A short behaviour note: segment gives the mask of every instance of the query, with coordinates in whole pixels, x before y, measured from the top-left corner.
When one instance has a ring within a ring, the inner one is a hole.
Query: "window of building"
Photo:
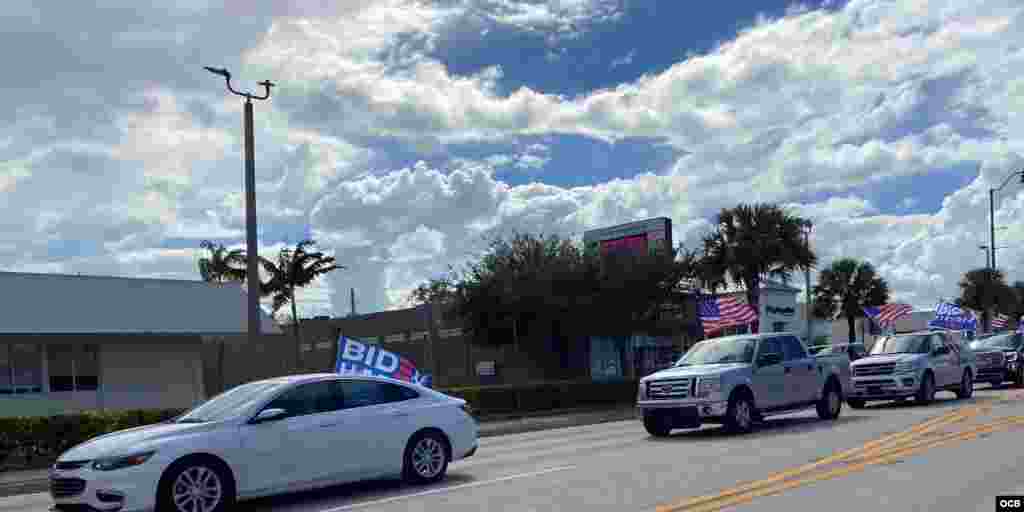
[[[50,388],[50,392],[87,391],[94,391],[98,389],[99,379],[98,345],[90,344],[83,345],[61,344],[47,345],[47,357]]]
[[[20,394],[25,393],[40,393],[42,389],[42,356],[40,346],[32,344],[9,344],[0,346],[0,351],[6,351],[8,358],[8,373],[10,377],[6,393]]]

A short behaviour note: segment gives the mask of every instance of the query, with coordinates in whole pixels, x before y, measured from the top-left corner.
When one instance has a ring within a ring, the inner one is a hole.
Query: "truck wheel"
[[[936,392],[934,377],[931,373],[926,373],[922,381],[921,386],[916,396],[916,401],[920,404],[928,404],[935,400],[934,399]]]
[[[861,409],[865,407],[865,401],[860,399],[848,399],[847,404],[851,407],[855,409]]]
[[[671,433],[671,428],[663,418],[654,414],[649,414],[643,416],[643,423],[646,430],[652,437],[666,437]]]
[[[957,399],[967,399],[972,397],[974,386],[972,375],[970,370],[965,370],[961,380],[960,386],[956,393]]]
[[[820,419],[825,420],[836,420],[840,415],[842,407],[842,398],[837,386],[830,380],[826,385],[823,395],[816,405],[817,412]]]
[[[730,398],[725,420],[725,426],[728,431],[740,434],[752,432],[753,420],[756,414],[752,400],[745,395],[737,393]]]
[[[1014,384],[1018,387],[1024,386],[1024,368],[1020,368],[1014,376]]]

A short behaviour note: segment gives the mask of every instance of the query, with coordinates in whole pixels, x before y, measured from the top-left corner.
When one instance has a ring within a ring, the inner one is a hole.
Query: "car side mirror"
[[[256,418],[253,418],[252,423],[264,423],[282,419],[287,415],[287,411],[285,409],[277,408],[269,408],[271,409],[266,409],[257,414]]]
[[[758,358],[758,366],[760,367],[769,366],[781,363],[782,359],[782,354],[778,353],[763,353]]]
[[[950,351],[948,347],[946,346],[939,346],[941,347],[937,347],[932,351],[933,355],[944,355],[949,353]]]

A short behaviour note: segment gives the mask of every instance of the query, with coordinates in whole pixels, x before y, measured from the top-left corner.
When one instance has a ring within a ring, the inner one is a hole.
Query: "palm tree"
[[[219,286],[228,283],[243,283],[247,277],[246,265],[247,260],[242,249],[228,250],[224,245],[216,244],[208,240],[203,240],[200,244],[201,248],[206,249],[207,255],[198,259],[198,268],[203,281]],[[217,365],[221,391],[224,387],[223,374],[225,345],[223,339],[218,339],[217,347],[218,353]]]
[[[991,311],[994,309],[1002,313],[1013,314],[1017,308],[1017,299],[1013,289],[1006,284],[1003,272],[999,270],[986,268],[979,268],[966,272],[959,283],[961,290],[959,301],[964,306],[981,312],[983,331],[990,332]]]
[[[792,214],[773,204],[741,204],[731,209],[724,209],[718,214],[716,230],[704,238],[704,254],[701,264],[702,273],[714,288],[724,285],[728,279],[745,287],[747,302],[759,311],[760,284],[766,279],[773,277],[788,283],[790,273],[800,269],[811,268],[817,261],[816,255],[803,240],[803,231],[809,224],[808,220]]]
[[[260,262],[269,275],[269,281],[264,284],[262,292],[273,297],[273,310],[275,314],[284,306],[290,304],[293,318],[293,330],[296,342],[297,362],[301,356],[300,320],[297,315],[296,290],[309,285],[320,276],[337,269],[344,269],[344,266],[336,265],[334,257],[327,256],[322,252],[310,252],[306,250],[316,244],[314,240],[303,240],[293,248],[285,247],[279,253],[275,262],[260,257]]]
[[[246,278],[246,259],[244,251],[240,249],[229,250],[223,245],[214,243],[208,240],[203,240],[199,245],[207,251],[207,256],[198,259],[198,268],[203,281],[214,284],[224,284],[230,282],[244,282]]]
[[[886,281],[879,276],[871,263],[850,258],[844,258],[835,261],[818,275],[818,284],[812,289],[814,314],[819,317],[833,319],[843,315],[847,320],[850,344],[855,343],[855,318],[864,316],[864,308],[881,306],[889,300],[889,290]]]

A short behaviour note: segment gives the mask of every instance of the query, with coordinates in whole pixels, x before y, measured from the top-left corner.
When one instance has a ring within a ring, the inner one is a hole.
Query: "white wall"
[[[773,325],[777,322],[782,322],[786,324],[782,330],[802,333],[805,329],[805,325],[800,322],[800,316],[797,308],[796,293],[787,291],[776,290],[768,288],[762,290],[759,307],[760,323],[760,332],[770,332],[774,331]]]

